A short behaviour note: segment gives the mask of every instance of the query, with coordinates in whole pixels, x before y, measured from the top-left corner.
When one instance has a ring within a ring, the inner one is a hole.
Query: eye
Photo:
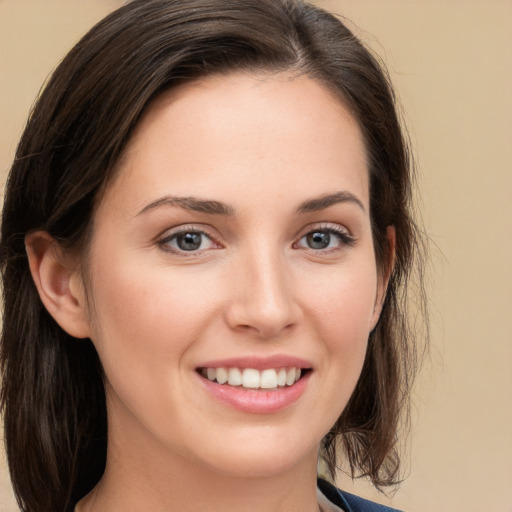
[[[186,252],[190,253],[202,251],[217,247],[208,234],[200,230],[194,229],[183,229],[179,231],[168,235],[161,239],[158,243],[161,247],[168,251],[177,253]]]
[[[300,248],[310,249],[314,251],[322,251],[340,248],[353,245],[355,241],[351,235],[340,227],[331,227],[327,228],[321,228],[313,230],[301,237],[295,245]]]

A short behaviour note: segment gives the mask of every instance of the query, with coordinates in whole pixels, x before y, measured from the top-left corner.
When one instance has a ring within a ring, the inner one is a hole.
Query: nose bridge
[[[258,333],[260,337],[268,338],[274,336],[297,321],[298,315],[298,308],[294,300],[293,285],[285,255],[278,248],[260,245],[257,249],[253,247],[243,252],[238,262],[239,266],[237,274],[236,293],[231,309],[231,323],[234,327],[248,329]]]

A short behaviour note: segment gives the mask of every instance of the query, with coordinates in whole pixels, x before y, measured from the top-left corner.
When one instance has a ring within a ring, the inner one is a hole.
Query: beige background
[[[358,34],[386,60],[405,108],[420,167],[425,221],[433,243],[431,290],[433,351],[416,389],[414,425],[410,455],[410,476],[392,500],[377,496],[361,482],[356,482],[355,491],[412,512],[512,512],[512,79],[512,2],[508,0],[326,0],[317,2],[353,20]],[[0,176],[8,169],[29,108],[47,74],[84,31],[121,2],[113,0],[0,0]],[[0,481],[0,511],[16,511],[2,461]],[[338,484],[350,489],[350,481],[341,475]]]

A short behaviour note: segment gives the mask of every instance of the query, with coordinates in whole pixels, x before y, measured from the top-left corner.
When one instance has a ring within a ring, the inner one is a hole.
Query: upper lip
[[[288,355],[273,355],[271,356],[249,356],[235,357],[223,359],[210,360],[198,365],[198,368],[218,368],[222,367],[227,368],[252,368],[258,370],[262,370],[274,368],[293,367],[303,369],[312,369],[312,363],[304,359]]]

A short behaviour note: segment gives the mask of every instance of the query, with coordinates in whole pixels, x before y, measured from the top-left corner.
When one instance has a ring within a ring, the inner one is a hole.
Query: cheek
[[[183,397],[173,391],[180,388],[190,370],[187,364],[189,354],[197,345],[209,319],[215,317],[213,311],[214,306],[209,289],[192,285],[195,281],[156,265],[148,266],[118,256],[115,267],[97,264],[91,271],[93,278],[91,285],[91,294],[94,298],[94,311],[92,323],[92,339],[101,360],[106,378],[109,397],[109,412],[113,421],[121,422],[127,418],[137,417],[142,424],[151,421],[153,425],[168,425],[168,410],[181,410],[180,401]]]
[[[339,343],[345,345],[360,344],[360,340],[367,338],[372,328],[374,315],[377,289],[377,272],[370,258],[367,265],[363,263],[340,268],[335,271],[317,272],[312,281],[305,286],[304,309],[307,309],[315,320],[318,328],[333,342],[337,339]]]
[[[325,359],[328,363],[327,376],[324,384],[331,394],[327,402],[339,404],[332,417],[332,421],[335,421],[348,401],[359,378],[366,355],[368,339],[373,323],[377,282],[376,275],[371,264],[358,269],[354,268],[352,272],[341,271],[324,279],[317,275],[316,286],[308,286],[307,304],[308,315],[312,322],[312,330],[322,342],[319,347],[325,354]]]
[[[131,355],[142,357],[135,365],[146,359],[151,354],[166,353],[176,357],[176,353],[187,348],[188,343],[197,338],[203,329],[203,319],[209,317],[213,305],[208,290],[204,287],[197,286],[195,281],[184,276],[174,274],[163,268],[121,264],[109,272],[105,272],[102,266],[94,275],[93,291],[95,314],[93,331],[100,351],[107,353],[118,349],[114,357],[121,358]]]

